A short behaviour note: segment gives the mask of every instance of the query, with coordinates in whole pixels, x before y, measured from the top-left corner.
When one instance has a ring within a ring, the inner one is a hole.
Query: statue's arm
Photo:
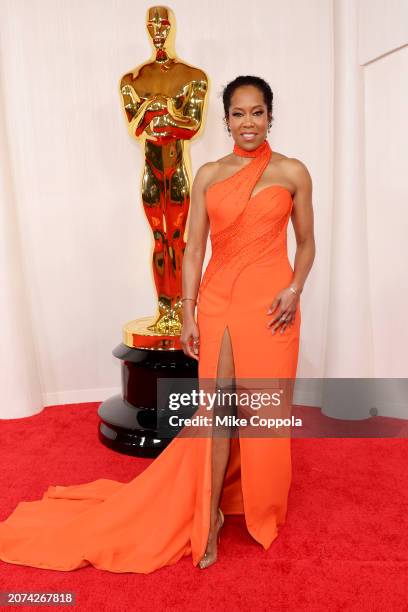
[[[123,108],[125,112],[128,123],[129,134],[134,135],[136,130],[142,122],[147,108],[153,101],[149,99],[142,102],[133,86],[129,83],[121,81],[120,86],[120,93],[121,95]]]
[[[193,130],[195,133],[200,128],[202,120],[203,109],[208,88],[208,84],[206,80],[194,80],[187,84],[185,88],[184,100],[181,106],[177,109],[173,99],[168,98],[168,111],[171,119],[171,123],[175,126]]]

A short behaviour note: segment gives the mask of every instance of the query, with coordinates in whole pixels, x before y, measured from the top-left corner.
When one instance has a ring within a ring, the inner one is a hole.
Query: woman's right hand
[[[199,347],[199,329],[197,324],[193,318],[188,318],[184,317],[180,339],[180,342],[184,353],[188,356],[198,361]]]

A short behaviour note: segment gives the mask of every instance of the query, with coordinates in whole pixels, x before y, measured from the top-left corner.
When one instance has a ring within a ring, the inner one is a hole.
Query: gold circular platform
[[[153,326],[158,317],[151,316],[130,321],[123,326],[123,343],[127,346],[134,348],[171,351],[172,350],[182,350],[180,342],[180,335],[172,333],[156,333],[148,327]]]

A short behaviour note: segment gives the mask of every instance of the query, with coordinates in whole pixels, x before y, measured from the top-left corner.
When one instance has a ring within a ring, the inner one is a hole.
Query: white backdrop
[[[2,205],[0,223],[1,418],[31,415],[47,405],[102,400],[120,391],[120,364],[111,351],[121,340],[122,325],[127,321],[156,313],[156,301],[151,266],[152,236],[140,202],[141,150],[128,135],[118,93],[119,77],[151,56],[151,47],[145,24],[146,10],[152,3],[129,0],[1,0],[0,148]],[[345,0],[260,0],[249,10],[246,0],[198,3],[176,0],[171,5],[177,20],[176,47],[178,57],[204,70],[210,78],[208,111],[202,136],[191,143],[192,170],[232,150],[232,142],[223,127],[221,91],[228,81],[240,74],[256,74],[268,80],[274,92],[274,122],[268,139],[273,149],[305,162],[313,178],[317,255],[302,296],[302,330],[298,377],[407,377],[405,350],[408,340],[404,317],[408,304],[406,273],[403,262],[408,211],[404,161],[406,135],[401,128],[407,91],[406,3],[401,1]],[[292,263],[295,248],[294,234],[290,225],[289,246]]]

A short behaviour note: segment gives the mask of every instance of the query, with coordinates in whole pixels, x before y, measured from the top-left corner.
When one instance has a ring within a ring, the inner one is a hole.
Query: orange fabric
[[[14,511],[0,526],[0,559],[10,563],[64,571],[73,570],[91,564],[97,568],[114,572],[149,573],[163,566],[176,563],[181,557],[191,554],[195,566],[205,553],[209,528],[211,488],[211,437],[191,438],[179,434],[143,473],[127,483],[104,479],[71,486],[50,486],[39,501],[19,503]],[[233,349],[236,378],[295,378],[297,365],[300,325],[300,310],[298,306],[294,325],[288,327],[284,333],[272,335],[266,324],[270,319],[267,310],[276,292],[289,284],[293,274],[287,255],[286,229],[292,208],[292,199],[288,189],[274,184],[251,196],[271,156],[270,144],[266,141],[255,152],[253,159],[231,177],[211,185],[205,196],[211,230],[212,256],[203,277],[198,297],[197,320],[200,332],[199,379],[215,379],[221,342],[225,326],[229,328]],[[231,439],[231,450],[220,503],[225,514],[244,514],[248,532],[266,549],[277,536],[279,527],[285,520],[291,477],[290,438],[240,438]]]

